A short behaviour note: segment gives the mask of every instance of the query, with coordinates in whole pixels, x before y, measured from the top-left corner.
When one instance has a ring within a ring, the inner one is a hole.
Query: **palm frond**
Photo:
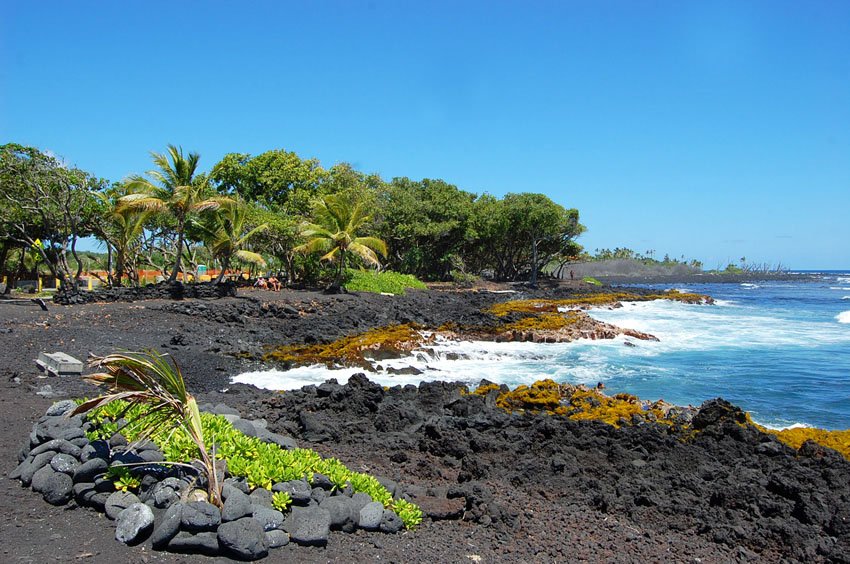
[[[328,238],[315,238],[293,249],[297,252],[306,253],[325,252],[329,251],[333,246],[333,240]]]
[[[332,261],[335,257],[340,251],[340,247],[335,247],[332,249],[326,254],[321,257],[320,258],[321,261]]]
[[[232,255],[236,258],[244,262],[254,264],[261,267],[265,267],[267,263],[261,254],[250,251],[244,250],[238,250]]]
[[[353,240],[353,244],[358,244],[363,245],[375,251],[385,257],[387,256],[387,247],[384,241],[375,237],[367,236],[369,237],[358,237]]]
[[[349,251],[361,257],[365,261],[370,264],[376,265],[380,264],[378,257],[374,251],[361,243],[352,242],[348,248]]]

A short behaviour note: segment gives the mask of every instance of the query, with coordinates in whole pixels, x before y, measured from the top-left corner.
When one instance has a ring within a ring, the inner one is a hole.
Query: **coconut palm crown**
[[[89,364],[104,371],[85,376],[84,380],[104,389],[104,394],[84,401],[73,410],[72,415],[82,414],[120,400],[133,404],[144,404],[150,407],[143,419],[136,422],[144,427],[141,436],[130,448],[164,428],[182,427],[198,449],[199,458],[206,474],[208,490],[211,503],[222,506],[220,472],[215,462],[215,457],[206,448],[199,409],[195,398],[188,392],[181,372],[176,363],[166,361],[166,356],[152,350],[143,352],[114,353],[103,357],[93,357]]]
[[[132,193],[120,199],[122,206],[132,209],[143,209],[172,216],[176,222],[176,234],[177,238],[175,259],[169,282],[175,281],[180,270],[187,221],[192,214],[217,208],[231,199],[223,196],[211,196],[207,178],[196,176],[200,156],[196,153],[190,153],[185,157],[182,149],[173,145],[167,145],[167,154],[151,153],[152,159],[158,170],[149,171],[146,178],[139,176],[131,177],[127,184]]]
[[[372,219],[366,212],[364,202],[345,194],[336,194],[323,197],[317,202],[314,212],[314,222],[303,225],[300,233],[302,237],[307,238],[307,242],[297,247],[296,251],[308,253],[323,253],[321,260],[335,260],[338,266],[334,287],[341,288],[346,265],[347,253],[353,253],[368,264],[380,266],[379,255],[386,257],[387,251],[385,242],[377,238],[369,236],[358,236],[358,232]]]
[[[197,230],[213,258],[221,262],[221,271],[216,281],[217,284],[222,281],[233,258],[263,267],[267,264],[260,254],[244,248],[252,237],[269,228],[268,224],[264,223],[248,230],[248,207],[238,196],[234,199],[221,204],[219,208],[204,215],[198,219],[192,221],[192,226]]]

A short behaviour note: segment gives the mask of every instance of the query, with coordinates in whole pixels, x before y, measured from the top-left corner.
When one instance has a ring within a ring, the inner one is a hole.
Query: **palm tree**
[[[217,208],[231,199],[224,197],[210,197],[208,184],[206,178],[195,176],[200,156],[196,153],[190,153],[184,157],[183,149],[169,144],[167,154],[151,153],[153,161],[159,170],[154,170],[147,173],[151,180],[137,176],[130,179],[128,186],[134,192],[121,199],[123,207],[128,209],[147,210],[159,213],[169,213],[177,223],[175,231],[177,237],[175,263],[168,281],[175,282],[180,268],[187,221],[193,213]]]
[[[298,252],[312,253],[319,252],[324,253],[320,260],[336,260],[338,264],[336,278],[333,287],[338,290],[342,289],[342,283],[346,265],[346,255],[350,252],[358,256],[368,264],[379,265],[378,252],[386,258],[387,250],[385,242],[372,236],[357,236],[358,231],[372,218],[366,214],[364,202],[345,194],[328,195],[318,201],[314,213],[314,223],[304,224],[300,233],[302,237],[308,238],[307,242],[295,248]]]
[[[250,238],[268,228],[268,223],[263,223],[246,232],[248,220],[248,207],[237,195],[237,198],[221,205],[218,209],[210,211],[199,219],[192,221],[192,225],[198,232],[213,257],[221,262],[221,271],[215,283],[220,283],[234,258],[264,267],[266,263],[261,255],[243,248]]]
[[[195,398],[188,392],[181,372],[176,363],[167,361],[165,356],[152,350],[141,353],[132,352],[114,353],[105,357],[94,357],[89,364],[105,371],[83,377],[87,382],[106,388],[105,394],[85,401],[75,408],[71,415],[82,414],[120,400],[133,404],[145,404],[151,407],[141,420],[134,422],[141,426],[141,435],[134,444],[139,443],[163,429],[178,427],[184,429],[198,450],[199,458],[207,475],[210,500],[215,505],[222,506],[220,475],[213,456],[206,448],[199,409]]]
[[[136,267],[136,256],[138,252],[139,239],[152,212],[142,209],[128,208],[122,204],[121,199],[127,195],[127,185],[122,185],[97,194],[103,202],[105,207],[103,217],[104,221],[101,228],[101,235],[107,244],[109,256],[109,263],[111,267],[113,251],[115,256],[115,272],[114,279],[110,268],[110,283],[121,286],[123,277],[125,273],[133,285],[138,285],[138,277]]]

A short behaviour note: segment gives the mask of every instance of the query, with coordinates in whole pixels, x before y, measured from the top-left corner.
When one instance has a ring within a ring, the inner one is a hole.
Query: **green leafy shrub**
[[[601,286],[604,285],[600,281],[593,277],[587,276],[582,279],[583,282],[597,286]]]
[[[350,485],[354,491],[366,493],[397,513],[408,529],[414,529],[421,521],[423,512],[415,505],[402,499],[394,500],[387,489],[373,476],[352,471],[336,458],[322,458],[317,452],[307,449],[285,450],[274,444],[266,443],[257,438],[244,435],[223,417],[203,412],[200,416],[206,450],[220,460],[226,460],[229,474],[235,477],[244,477],[251,488],[261,487],[270,490],[275,483],[301,479],[311,482],[315,473],[326,475],[336,489]],[[93,433],[98,433],[96,428],[116,424],[110,417],[124,417],[129,423],[119,430],[132,443],[145,435],[159,447],[168,461],[178,463],[197,458],[198,448],[184,428],[162,427],[151,434],[148,426],[135,423],[148,417],[151,407],[145,404],[128,404],[119,400],[90,411],[87,419],[95,423]],[[287,493],[273,494],[273,504],[280,510],[287,508],[291,502]]]
[[[113,481],[115,489],[126,492],[130,490],[136,491],[141,485],[141,479],[132,475],[129,466],[114,465],[109,467],[106,476]]]
[[[390,271],[379,272],[360,270],[349,270],[350,280],[345,284],[345,288],[349,291],[357,291],[403,295],[407,288],[422,289],[426,289],[425,284],[412,275],[408,275]]]
[[[452,270],[450,273],[451,280],[457,284],[462,287],[471,287],[480,281],[480,277],[475,275],[464,272],[460,270]]]
[[[292,502],[291,498],[289,494],[285,492],[275,492],[272,496],[272,504],[274,508],[282,512],[286,510]]]

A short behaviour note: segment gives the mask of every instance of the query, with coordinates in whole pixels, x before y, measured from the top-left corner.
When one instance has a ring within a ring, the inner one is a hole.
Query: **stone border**
[[[65,305],[73,305],[97,302],[131,302],[155,299],[162,299],[181,300],[187,298],[219,298],[236,296],[237,286],[232,280],[217,284],[210,282],[189,284],[164,282],[137,287],[118,287],[73,293],[57,292],[53,298],[54,303]]]
[[[115,539],[128,545],[150,543],[153,549],[181,553],[228,556],[241,560],[256,560],[267,556],[270,550],[293,542],[303,546],[326,546],[331,530],[353,532],[358,529],[394,534],[404,529],[401,517],[364,493],[354,493],[350,485],[343,489],[335,488],[328,478],[315,473],[311,482],[296,480],[274,484],[272,491],[261,488],[251,489],[244,479],[229,477],[224,480],[222,492],[224,503],[221,509],[208,502],[206,491],[199,489],[197,474],[183,467],[164,464],[163,453],[149,440],[130,451],[126,439],[118,433],[108,441],[87,439],[86,432],[93,426],[81,416],[67,416],[77,406],[73,400],[64,400],[53,404],[33,426],[28,440],[19,453],[19,465],[8,475],[41,495],[49,503],[59,506],[74,503],[102,512],[115,522]],[[288,449],[298,448],[294,439],[267,431],[264,420],[249,421],[241,418],[236,410],[224,404],[203,404],[202,410],[223,416],[245,434]],[[131,473],[141,481],[138,493],[119,490],[107,474],[111,465],[131,464]],[[293,505],[284,513],[272,507],[272,492],[288,492]],[[396,499],[401,493],[398,485],[387,479],[378,478]]]

